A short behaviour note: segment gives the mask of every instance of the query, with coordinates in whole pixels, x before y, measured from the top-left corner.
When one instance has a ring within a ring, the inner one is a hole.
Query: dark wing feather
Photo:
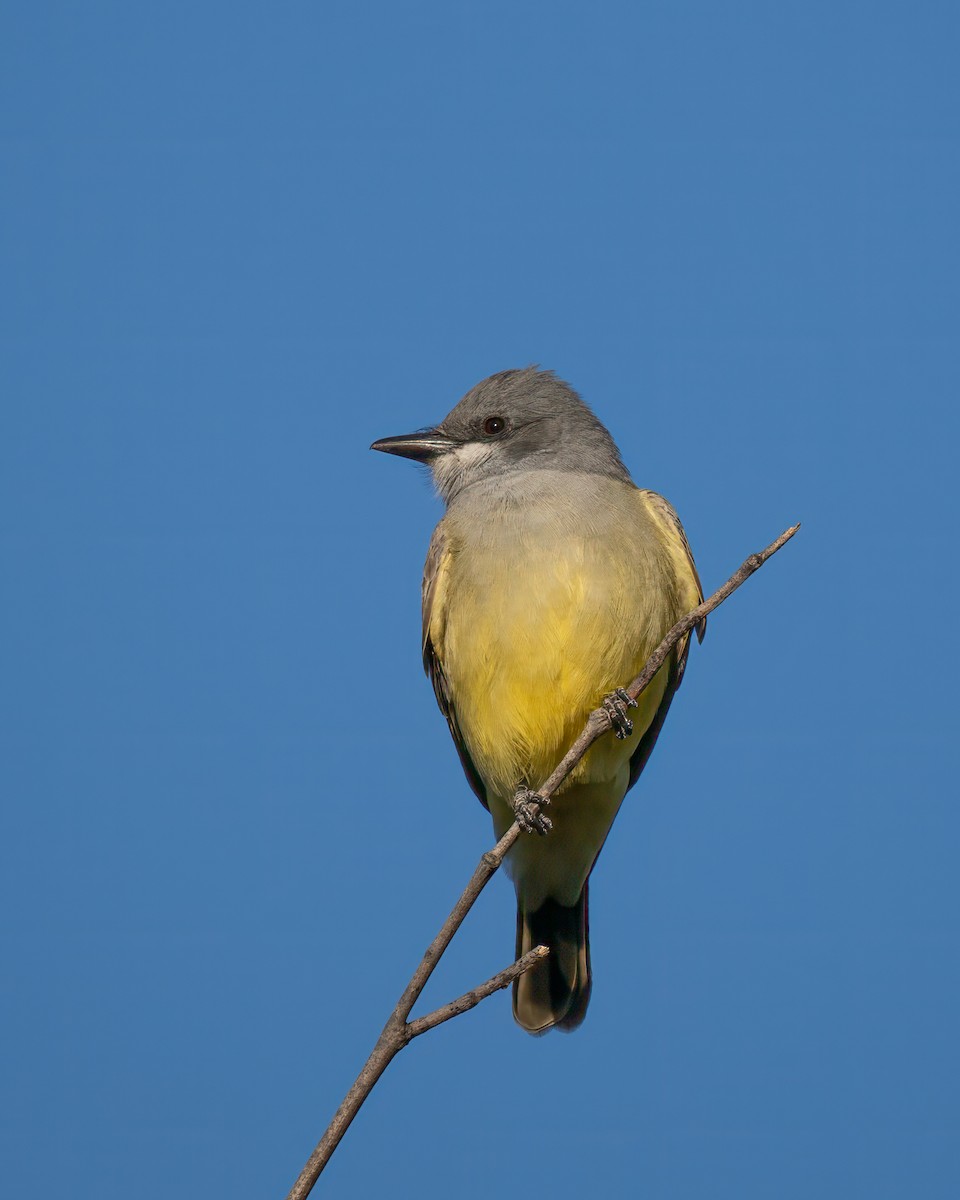
[[[472,789],[485,807],[489,807],[484,783],[470,757],[458,723],[455,709],[441,663],[430,636],[430,629],[439,576],[447,550],[445,534],[442,521],[436,528],[431,539],[425,564],[422,585],[422,645],[424,666],[432,684],[439,708],[446,719],[465,774]]]
[[[653,491],[643,490],[641,494],[664,524],[668,533],[674,534],[686,560],[687,565],[697,589],[698,604],[703,602],[703,593],[702,586],[692,553],[683,527],[678,515],[672,506],[664,497]],[[682,681],[689,651],[690,640],[687,634],[678,643],[676,654],[677,676],[673,691]],[[706,632],[707,618],[703,617],[695,627],[699,643],[703,641]],[[668,687],[667,697],[671,695]]]
[[[666,687],[663,698],[649,726],[639,741],[630,759],[630,772],[627,790],[633,787],[643,770],[654,748],[682,676],[682,670],[675,661],[670,663]],[[688,647],[684,651],[685,658]]]
[[[703,602],[703,589],[693,556],[684,529],[676,512],[668,503],[664,501],[677,531],[694,579],[696,583],[698,596],[698,604]],[[689,652],[690,644],[690,638],[685,636],[678,651],[678,669],[677,688],[682,680]],[[695,626],[698,642],[702,644],[707,629],[707,618],[703,617]]]
[[[631,758],[628,790],[635,784],[651,755],[675,694],[682,680],[690,648],[690,636],[684,636],[678,644],[668,666],[669,673],[663,699],[650,725],[640,740]],[[676,534],[683,550],[696,585],[699,604],[703,599],[702,586],[684,529],[676,512],[666,499],[653,491],[645,491],[644,495],[667,524],[668,529]],[[702,642],[706,631],[706,617],[695,626],[699,642]]]

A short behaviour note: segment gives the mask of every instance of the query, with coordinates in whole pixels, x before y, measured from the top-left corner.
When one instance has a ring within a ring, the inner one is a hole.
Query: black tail
[[[570,908],[548,898],[536,911],[525,911],[521,903],[518,907],[516,953],[517,958],[540,944],[550,949],[549,957],[518,978],[513,984],[513,1011],[516,1022],[531,1034],[540,1035],[555,1027],[567,1031],[577,1028],[585,1018],[591,991],[588,915],[588,886],[586,882],[578,901]]]

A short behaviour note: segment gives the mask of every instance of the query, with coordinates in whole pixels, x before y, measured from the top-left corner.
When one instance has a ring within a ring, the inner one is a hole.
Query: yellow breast
[[[686,610],[669,553],[635,490],[615,481],[602,481],[614,494],[597,497],[596,509],[584,521],[582,502],[571,516],[559,499],[539,513],[506,505],[480,527],[447,519],[448,552],[430,630],[470,756],[490,790],[506,798],[522,783],[535,788],[548,776],[602,696],[635,676],[668,627]],[[666,679],[661,672],[633,714],[634,734],[624,741],[605,737],[593,748],[571,781],[600,782],[621,773],[662,699]],[[623,501],[634,505],[624,519]]]

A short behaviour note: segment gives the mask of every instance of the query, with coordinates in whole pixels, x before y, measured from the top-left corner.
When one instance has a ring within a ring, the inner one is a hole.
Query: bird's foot
[[[633,723],[628,716],[628,709],[638,707],[637,702],[623,688],[619,688],[602,699],[601,706],[606,713],[617,738],[623,740],[633,732]]]
[[[513,808],[517,822],[523,832],[545,835],[552,829],[552,821],[539,810],[549,804],[549,799],[521,785],[517,790],[513,800]]]

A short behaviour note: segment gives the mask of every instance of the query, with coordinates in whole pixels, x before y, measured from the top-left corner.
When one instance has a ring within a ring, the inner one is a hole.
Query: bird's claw
[[[539,810],[549,804],[549,799],[521,785],[517,790],[513,802],[513,808],[517,823],[524,832],[545,835],[552,829],[552,821]]]
[[[637,708],[637,702],[622,688],[618,688],[603,698],[601,704],[618,739],[623,740],[633,732],[633,723],[628,716],[628,708]]]

